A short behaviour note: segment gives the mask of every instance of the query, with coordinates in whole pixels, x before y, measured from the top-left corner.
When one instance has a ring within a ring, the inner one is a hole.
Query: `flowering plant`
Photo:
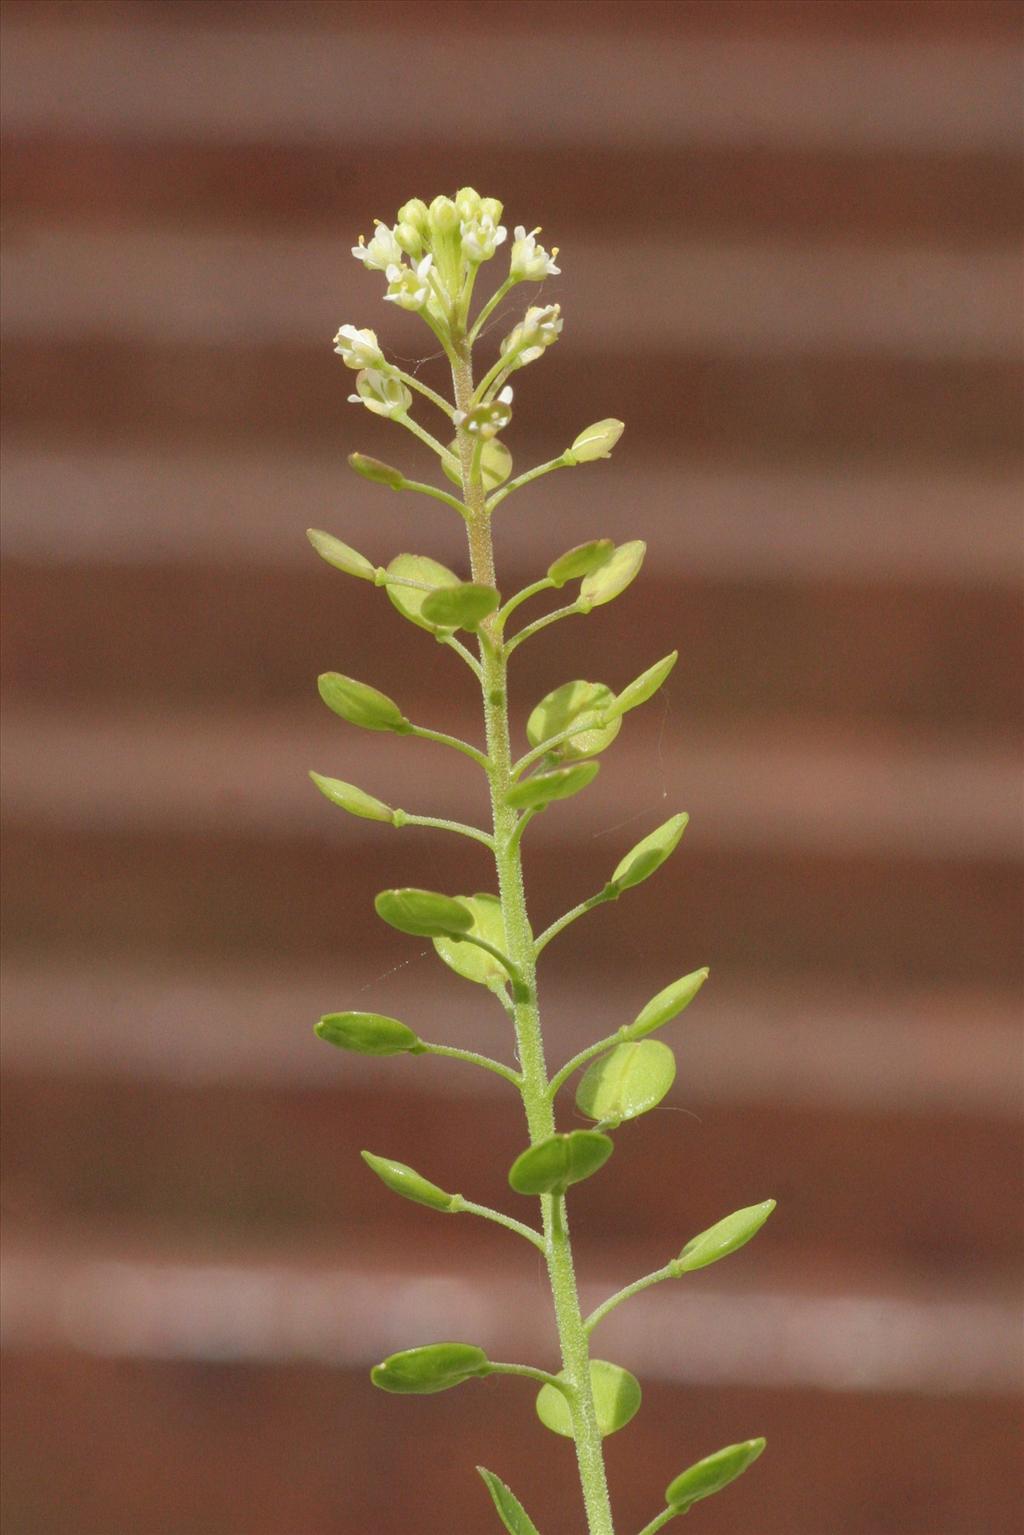
[[[553,939],[584,914],[650,878],[679,845],[688,816],[676,813],[623,855],[604,886],[535,936],[528,917],[521,865],[521,842],[532,820],[549,806],[586,789],[629,712],[647,702],[669,678],[677,653],[663,657],[618,693],[601,684],[571,680],[542,697],[527,721],[528,750],[515,758],[508,719],[508,665],[517,648],[552,623],[608,605],[640,572],[646,545],[599,537],[557,556],[537,580],[503,600],[496,583],[490,519],[509,495],[547,473],[608,458],[624,428],[612,418],[587,427],[559,457],[512,477],[512,457],[501,436],[512,421],[512,373],[539,360],[562,333],[559,305],[530,306],[501,343],[496,359],[475,384],[472,351],[486,323],[514,286],[559,274],[555,260],[522,225],[515,228],[508,274],[470,321],[477,273],[506,240],[501,203],[465,187],[452,198],[414,199],[352,251],[367,269],[385,273],[388,300],[422,315],[452,366],[452,402],[386,359],[372,330],[342,325],[334,347],[357,376],[352,401],[405,427],[434,453],[456,494],[358,452],[348,462],[363,477],[396,491],[422,493],[448,505],[466,524],[470,570],[468,581],[427,556],[400,554],[380,568],[326,531],[310,530],[312,546],[332,567],[384,587],[400,614],[442,642],[470,669],[482,688],[484,748],[411,722],[398,703],[368,684],[334,672],[319,677],[319,691],[328,708],[354,726],[431,740],[472,759],[487,776],[491,807],[491,829],[395,809],[350,783],[314,772],[313,781],[328,799],[351,814],[392,825],[440,828],[484,844],[494,857],[497,893],[466,896],[412,888],[384,890],[374,902],[380,918],[401,932],[431,939],[439,958],[461,977],[490,991],[513,1025],[515,1064],[422,1038],[405,1023],[378,1013],[348,1011],[326,1014],[315,1027],[321,1038],[341,1048],[378,1056],[431,1053],[492,1072],[520,1093],[529,1141],[507,1173],[513,1193],[539,1200],[539,1227],[440,1188],[417,1170],[386,1156],[363,1152],[368,1168],[394,1193],[444,1214],[469,1213],[497,1223],[541,1252],[547,1266],[561,1353],[558,1370],[492,1360],[473,1342],[433,1342],[392,1355],[372,1369],[373,1384],[395,1393],[431,1393],[495,1373],[524,1377],[539,1385],[535,1409],[543,1426],[574,1441],[589,1535],[615,1535],[601,1440],[626,1425],[640,1407],[641,1386],[626,1369],[590,1355],[590,1335],[612,1309],[647,1287],[720,1261],[752,1238],[774,1208],[772,1199],[735,1212],[687,1242],[665,1266],[626,1285],[584,1318],[577,1291],[566,1210],[567,1189],[598,1172],[615,1148],[614,1131],[663,1101],[677,1069],[671,1048],[655,1035],[687,1008],[708,976],[704,968],[670,982],[630,1021],[548,1073],[538,1005],[537,960]],[[662,1507],[640,1534],[650,1535],[732,1481],[763,1451],[763,1438],[730,1445],[692,1464],[668,1483]],[[519,1500],[493,1472],[478,1468],[509,1535],[539,1535]],[[561,1089],[581,1070],[574,1103],[593,1128],[556,1129],[556,1102]],[[513,631],[520,607],[542,594],[571,588],[571,600]],[[447,446],[411,416],[414,393],[445,417]]]

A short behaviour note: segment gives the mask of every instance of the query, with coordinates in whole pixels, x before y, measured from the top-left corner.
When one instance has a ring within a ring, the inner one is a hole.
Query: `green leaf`
[[[406,482],[405,476],[397,469],[373,457],[356,452],[348,455],[348,463],[353,470],[372,482],[382,484],[395,490],[401,490]]]
[[[618,717],[644,703],[658,691],[671,672],[678,658],[678,651],[673,651],[643,673],[625,688],[615,699],[609,710],[603,716],[605,720]]]
[[[576,1106],[589,1118],[615,1126],[649,1111],[662,1101],[671,1087],[676,1075],[676,1064],[672,1049],[657,1040],[622,1043],[592,1064],[583,1076],[576,1093]]]
[[[476,1346],[454,1342],[445,1342],[420,1347],[393,1354],[372,1369],[371,1378],[375,1385],[389,1392],[427,1394],[452,1388],[471,1378],[484,1376],[490,1373],[490,1363],[482,1350]]]
[[[324,1015],[314,1027],[317,1036],[337,1047],[375,1056],[390,1056],[408,1052],[419,1053],[422,1047],[418,1036],[402,1022],[384,1015],[362,1012],[340,1012]]]
[[[503,965],[490,954],[472,944],[456,942],[442,936],[434,938],[434,945],[438,954],[447,965],[468,980],[487,985],[506,981],[508,973]],[[508,952],[500,899],[490,893],[479,893],[472,896],[459,896],[458,900],[472,915],[472,926],[467,930],[469,934],[483,939],[503,952]]]
[[[580,601],[586,611],[611,601],[623,592],[635,578],[641,568],[646,551],[646,545],[641,541],[630,541],[615,548],[613,554],[596,570],[585,578],[580,588]]]
[[[461,585],[460,578],[451,570],[429,557],[409,554],[398,554],[386,568],[388,597],[397,610],[408,620],[431,633],[445,632],[443,628],[424,617],[422,611],[426,599],[436,590]],[[420,583],[417,587],[398,584],[405,581]],[[423,590],[424,585],[432,590]]]
[[[480,462],[481,474],[485,490],[489,491],[496,488],[507,480],[512,470],[512,455],[505,445],[495,437],[484,442],[481,453]],[[462,490],[461,472],[447,460],[442,460],[442,468],[447,477]],[[449,450],[458,464],[459,458],[459,445],[456,439],[449,444]]]
[[[510,1489],[496,1476],[484,1467],[476,1467],[490,1494],[496,1509],[509,1535],[539,1535],[538,1530]]]
[[[362,555],[338,539],[327,533],[316,529],[307,529],[307,537],[315,551],[331,566],[357,578],[374,581],[376,577],[376,570],[372,563]]]
[[[626,854],[614,871],[609,885],[620,892],[633,887],[650,877],[672,853],[679,842],[688,823],[689,815],[682,813],[674,816],[657,828]]]
[[[458,899],[440,893],[414,888],[401,888],[381,891],[374,900],[375,909],[383,920],[400,931],[417,936],[433,937],[456,934],[468,931],[473,925],[473,913]]]
[[[544,773],[538,773],[514,786],[507,795],[506,802],[510,807],[518,809],[541,809],[553,801],[570,797],[586,787],[596,775],[601,765],[595,759],[573,763]]]
[[[405,1164],[380,1157],[363,1150],[361,1154],[363,1160],[388,1188],[405,1198],[438,1211],[451,1212],[454,1195],[447,1193]]]
[[[607,561],[614,549],[613,541],[605,537],[574,547],[561,556],[548,568],[547,576],[557,588],[562,588],[569,581],[587,576]]]
[[[624,423],[614,418],[607,418],[596,423],[585,429],[575,439],[569,452],[576,463],[583,463],[610,457],[611,451],[624,431]]]
[[[641,1403],[641,1388],[635,1377],[627,1371],[609,1362],[595,1359],[590,1361],[590,1375],[599,1432],[606,1437],[626,1425],[635,1415]],[[536,1410],[543,1424],[555,1433],[571,1438],[574,1434],[570,1407],[563,1393],[550,1384],[541,1388],[536,1401]],[[564,1370],[555,1378],[566,1379]]]
[[[717,1262],[745,1245],[760,1230],[776,1207],[776,1200],[770,1199],[753,1206],[741,1209],[726,1217],[688,1242],[677,1260],[680,1273],[691,1272]]]
[[[582,730],[552,749],[552,754],[565,759],[578,759],[593,756],[606,749],[619,733],[622,721],[612,720],[608,725],[598,724],[605,712],[614,702],[614,693],[603,684],[577,680],[565,684],[545,695],[528,717],[526,732],[530,745],[536,747],[573,726],[585,726],[592,718],[595,728]]]
[[[354,785],[310,771],[310,777],[316,786],[331,802],[354,816],[393,824],[393,809]]]
[[[672,982],[647,1003],[631,1025],[621,1031],[624,1037],[631,1039],[639,1039],[662,1027],[673,1019],[690,1004],[708,977],[710,971],[705,967]]]
[[[427,595],[422,605],[421,617],[438,629],[449,629],[462,628],[473,632],[483,619],[496,610],[500,602],[500,596],[492,586],[468,582],[441,589]]]
[[[565,1133],[555,1134],[527,1148],[514,1162],[509,1173],[509,1183],[514,1190],[524,1195],[561,1194],[570,1185],[588,1178],[599,1170],[611,1155],[614,1145],[610,1138],[597,1131],[576,1130]]]
[[[369,685],[338,673],[330,672],[318,677],[318,690],[325,704],[335,713],[350,723],[369,730],[407,733],[412,729],[411,724],[391,698]]]
[[[678,1476],[669,1484],[665,1494],[667,1505],[683,1513],[696,1502],[721,1490],[745,1471],[763,1452],[766,1442],[763,1437],[728,1446],[694,1464]]]

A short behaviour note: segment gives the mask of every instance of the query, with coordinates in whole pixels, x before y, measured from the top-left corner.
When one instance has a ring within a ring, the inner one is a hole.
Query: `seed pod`
[[[635,1118],[658,1105],[670,1090],[676,1074],[676,1062],[671,1049],[659,1041],[644,1040],[620,1044],[592,1064],[583,1076],[576,1093],[576,1106],[589,1118],[609,1124],[613,1128],[622,1122]]]
[[[678,651],[673,651],[639,676],[618,695],[609,709],[605,710],[603,718],[607,721],[620,716],[644,703],[658,691],[671,672],[678,657]]]
[[[604,712],[614,703],[614,694],[603,684],[577,680],[562,685],[546,695],[531,712],[527,721],[526,733],[531,745],[535,747],[568,729],[576,727],[576,733],[552,749],[552,754],[565,759],[575,759],[594,756],[607,748],[619,733],[621,722],[617,720],[604,724]],[[581,728],[593,721],[593,728]]]
[[[394,812],[389,806],[358,788],[343,781],[321,775],[311,770],[310,777],[317,788],[333,803],[354,816],[393,824]]]
[[[606,1162],[615,1147],[610,1138],[596,1131],[576,1130],[551,1136],[529,1147],[517,1158],[509,1172],[509,1183],[514,1190],[525,1195],[562,1194],[568,1186],[592,1176]]]
[[[331,566],[357,578],[372,581],[376,580],[376,569],[368,559],[332,535],[317,529],[307,529],[307,537],[315,551]]]
[[[726,1217],[691,1240],[683,1249],[677,1261],[680,1273],[690,1272],[710,1265],[729,1255],[750,1241],[765,1223],[776,1206],[776,1200],[770,1199],[759,1204],[743,1208]]]
[[[539,773],[515,785],[507,794],[506,803],[511,807],[519,809],[542,809],[553,801],[570,797],[583,789],[594,779],[601,765],[595,760],[585,760],[543,773]]]
[[[340,1048],[374,1056],[389,1056],[401,1053],[420,1053],[423,1047],[417,1035],[402,1022],[384,1015],[360,1012],[340,1012],[323,1016],[315,1026],[317,1036]]]
[[[405,1164],[380,1157],[363,1150],[361,1154],[363,1160],[388,1188],[403,1197],[432,1209],[450,1213],[455,1196],[444,1191]]]
[[[442,935],[450,936],[468,931],[473,925],[473,913],[458,899],[439,893],[415,888],[400,888],[379,892],[374,903],[377,913],[383,920],[400,931],[417,936],[434,937]]]
[[[506,445],[496,438],[484,440],[479,461],[482,480],[486,491],[495,489],[509,478],[513,463],[512,456]],[[462,489],[461,471],[446,459],[441,461],[442,470],[450,481]],[[457,439],[448,444],[450,452],[457,464],[459,460],[459,445]]]
[[[614,545],[611,539],[602,538],[574,547],[561,556],[548,568],[547,576],[557,588],[563,587],[568,581],[585,577],[604,564],[614,551]]]
[[[641,541],[630,541],[617,547],[609,558],[581,583],[580,602],[585,611],[610,602],[624,591],[636,577],[642,565],[646,551],[646,545]]]
[[[405,476],[397,469],[371,456],[355,452],[348,456],[349,466],[356,472],[373,483],[379,483],[395,490],[401,490],[406,482]]]
[[[631,1373],[609,1362],[595,1359],[590,1361],[590,1376],[598,1428],[604,1438],[626,1425],[638,1411],[641,1401],[641,1389],[639,1383]],[[574,1432],[571,1411],[564,1394],[551,1384],[541,1388],[536,1401],[536,1410],[541,1422],[553,1432],[572,1439]],[[565,1379],[564,1370],[556,1378]]]
[[[475,631],[484,618],[496,610],[500,602],[500,596],[492,586],[468,582],[442,588],[426,595],[421,607],[421,617],[438,629],[452,630],[458,628]]]
[[[454,1387],[471,1378],[490,1374],[490,1363],[482,1349],[463,1343],[448,1342],[428,1345],[393,1354],[371,1370],[371,1379],[379,1388],[396,1393],[429,1394]]]
[[[706,967],[689,974],[671,983],[648,1002],[631,1025],[621,1031],[627,1039],[640,1039],[667,1024],[689,1005],[710,973]]]
[[[611,451],[624,431],[624,423],[613,418],[607,418],[596,423],[585,429],[575,439],[570,450],[571,457],[577,464],[610,457]]]
[[[672,853],[682,836],[689,819],[688,814],[682,813],[669,819],[629,851],[615,868],[609,886],[620,893],[642,882],[651,876]]]
[[[452,969],[465,978],[482,985],[494,985],[507,979],[508,971],[493,955],[471,943],[459,942],[444,936],[434,938],[434,946],[440,958]],[[489,893],[479,893],[472,896],[458,896],[459,902],[469,910],[472,916],[472,925],[467,931],[469,935],[482,938],[504,953],[508,950],[500,899]]]
[[[678,1476],[669,1484],[665,1494],[667,1505],[683,1513],[696,1502],[721,1490],[745,1471],[763,1452],[766,1442],[763,1437],[728,1446],[694,1464]]]
[[[324,702],[331,710],[350,723],[369,730],[408,733],[412,727],[393,700],[369,685],[337,673],[324,673],[318,679],[318,689]]]
[[[423,616],[422,610],[425,602],[435,589],[460,586],[459,577],[451,570],[429,557],[401,553],[393,559],[386,568],[388,598],[404,618],[434,634],[442,632],[441,627]],[[403,585],[407,580],[419,584]]]

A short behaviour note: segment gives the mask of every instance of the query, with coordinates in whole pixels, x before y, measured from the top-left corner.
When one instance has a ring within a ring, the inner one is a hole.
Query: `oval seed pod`
[[[444,1191],[405,1164],[378,1156],[364,1150],[360,1153],[363,1160],[388,1188],[403,1197],[432,1209],[450,1213],[455,1196]]]
[[[580,433],[574,441],[569,451],[573,459],[578,463],[589,462],[610,457],[611,451],[618,441],[624,430],[624,423],[614,418],[607,418],[592,425]]]
[[[348,455],[348,463],[353,470],[372,482],[382,484],[395,490],[401,490],[406,482],[405,476],[397,469],[371,456],[355,452]]]
[[[422,608],[427,598],[437,589],[461,585],[460,580],[455,573],[430,557],[408,554],[399,554],[386,566],[386,575],[389,579],[386,588],[389,599],[402,616],[418,626],[434,634],[440,633],[440,626],[423,617]],[[419,583],[413,586],[401,585],[404,580]]]
[[[600,768],[599,762],[589,759],[537,774],[516,784],[507,794],[506,803],[515,809],[542,809],[553,801],[570,797],[584,788],[593,780]]]
[[[614,542],[607,538],[602,538],[574,547],[561,556],[548,568],[547,576],[557,588],[563,587],[568,581],[585,577],[605,563],[614,550]]]
[[[393,824],[394,811],[381,801],[358,788],[345,782],[310,771],[310,778],[323,795],[335,805],[358,817]]]
[[[443,936],[434,938],[434,947],[441,959],[451,968],[466,979],[485,985],[491,985],[508,980],[508,971],[494,956],[470,943],[456,942]],[[507,952],[507,942],[499,897],[488,893],[479,893],[472,896],[459,896],[457,900],[470,911],[473,921],[468,933],[483,939],[503,952]]]
[[[649,1111],[662,1101],[671,1087],[676,1075],[676,1063],[672,1050],[660,1041],[645,1040],[620,1044],[590,1065],[580,1082],[575,1099],[577,1107],[589,1118],[615,1126]]]
[[[422,618],[440,629],[450,630],[458,628],[475,631],[484,618],[496,610],[500,602],[499,593],[492,587],[477,583],[467,582],[437,590],[426,595],[421,610]]]
[[[607,1361],[593,1359],[590,1363],[590,1376],[598,1427],[602,1436],[606,1437],[624,1426],[634,1417],[640,1406],[642,1393],[639,1383],[631,1373]],[[536,1411],[542,1423],[552,1431],[569,1438],[573,1438],[573,1425],[569,1405],[563,1393],[553,1386],[544,1385],[536,1398]],[[559,1372],[558,1379],[565,1379],[565,1371]]]
[[[609,884],[620,892],[633,887],[650,877],[672,853],[683,835],[689,818],[686,813],[681,813],[669,819],[628,852],[616,867]]]
[[[462,933],[469,930],[473,923],[473,913],[458,899],[436,892],[408,887],[381,891],[374,900],[376,912],[386,923],[407,934],[429,937]]]
[[[339,1012],[323,1016],[314,1027],[315,1033],[322,1039],[340,1048],[374,1056],[390,1056],[402,1053],[421,1053],[422,1046],[418,1036],[402,1022],[385,1015],[362,1012]]]
[[[587,725],[593,718],[594,728],[581,729],[571,737],[552,748],[552,754],[565,759],[575,759],[594,756],[607,748],[615,739],[621,728],[621,721],[613,720],[607,724],[603,723],[604,711],[614,703],[614,693],[603,684],[576,680],[562,685],[546,695],[531,712],[528,718],[526,732],[530,745],[536,747],[571,727]]]
[[[689,974],[671,983],[648,1002],[631,1025],[620,1031],[627,1039],[638,1039],[657,1030],[673,1019],[688,1006],[708,977],[709,971],[706,967]]]
[[[393,1354],[371,1370],[371,1379],[377,1387],[391,1392],[406,1394],[429,1394],[454,1387],[471,1378],[490,1374],[490,1363],[482,1349],[463,1343],[447,1342],[423,1346]]]
[[[600,1169],[612,1153],[614,1146],[609,1137],[597,1131],[576,1130],[565,1133],[557,1133],[527,1148],[514,1162],[509,1173],[509,1183],[514,1190],[524,1195],[561,1194],[570,1185],[588,1178]]]
[[[763,1452],[767,1441],[762,1437],[728,1446],[692,1465],[669,1484],[665,1494],[667,1505],[682,1513],[694,1503],[719,1491],[743,1473]]]
[[[673,651],[643,673],[625,688],[622,693],[616,696],[613,703],[603,716],[606,721],[620,716],[644,703],[658,691],[671,672],[678,658],[678,651]]]
[[[486,1485],[499,1516],[510,1535],[539,1535],[537,1529],[514,1494],[497,1476],[482,1466],[477,1466],[477,1470]]]
[[[513,462],[511,453],[505,445],[496,438],[492,438],[483,443],[480,459],[481,475],[485,490],[489,491],[498,487],[507,480],[511,473]],[[451,464],[449,460],[443,459],[441,463],[442,470],[452,483],[462,489],[461,472]],[[456,439],[449,444],[449,450],[458,464],[459,458],[459,445]]]
[[[397,705],[386,695],[369,685],[337,673],[323,673],[318,679],[318,690],[323,701],[331,710],[349,723],[371,730],[407,733],[412,727]]]
[[[641,568],[646,551],[646,544],[642,541],[630,541],[616,547],[612,555],[596,570],[585,578],[580,588],[580,602],[585,612],[611,601],[623,592],[633,581]]]
[[[776,1207],[776,1200],[770,1199],[759,1204],[743,1208],[724,1218],[688,1242],[677,1259],[679,1274],[693,1271],[710,1265],[729,1255],[747,1243],[760,1230]]]
[[[331,566],[357,578],[372,581],[376,579],[376,569],[368,559],[332,535],[317,529],[306,529],[307,537],[316,552]]]

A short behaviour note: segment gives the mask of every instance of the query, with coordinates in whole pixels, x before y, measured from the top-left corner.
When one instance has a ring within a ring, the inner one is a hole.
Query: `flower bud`
[[[418,229],[410,223],[400,222],[395,227],[395,233],[396,239],[402,250],[414,260],[418,260],[422,256],[424,249],[424,240]]]
[[[343,325],[334,337],[334,351],[341,356],[346,365],[356,371],[370,368],[386,371],[388,366],[373,330],[369,329],[358,329],[351,325]]]
[[[481,214],[481,198],[474,188],[466,186],[457,192],[454,201],[461,220],[468,221],[479,218]]]
[[[429,213],[426,204],[420,198],[413,198],[402,205],[397,214],[399,224],[408,225],[415,229],[424,240],[429,232]]]
[[[412,401],[411,391],[397,378],[376,370],[363,370],[356,377],[356,393],[347,397],[350,402],[364,404],[371,412],[387,417],[401,416],[410,408]]]
[[[428,216],[430,233],[443,237],[453,232],[461,221],[455,202],[446,196],[438,196],[431,203]]]
[[[373,483],[379,483],[396,490],[402,489],[406,483],[404,475],[397,469],[373,457],[356,452],[348,456],[349,466],[356,472]]]
[[[608,418],[593,424],[578,435],[566,456],[576,463],[588,462],[609,457],[612,449],[618,441],[624,430],[624,423],[613,418]]]
[[[503,205],[500,200],[490,197],[481,198],[480,209],[482,215],[490,218],[495,224],[499,224],[503,211]]]

